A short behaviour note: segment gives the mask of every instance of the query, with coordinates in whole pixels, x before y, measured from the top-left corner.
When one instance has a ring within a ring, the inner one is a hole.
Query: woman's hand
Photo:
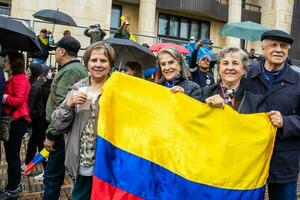
[[[224,106],[224,101],[222,97],[218,94],[215,95],[210,97],[208,97],[205,101],[209,106],[219,108],[223,108]]]
[[[170,89],[172,93],[175,93],[180,92],[184,93],[184,88],[183,88],[179,86],[174,86]]]
[[[87,95],[85,93],[81,92],[75,92],[72,96],[68,98],[67,103],[68,106],[71,107],[72,107],[78,104],[82,104],[86,102],[87,98]]]
[[[283,126],[283,119],[281,113],[279,111],[275,111],[273,110],[267,113],[272,124],[274,126],[278,128],[282,128]]]

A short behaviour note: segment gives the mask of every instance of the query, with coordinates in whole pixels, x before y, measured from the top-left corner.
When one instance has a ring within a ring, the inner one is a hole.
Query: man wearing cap
[[[210,56],[205,54],[197,60],[197,57],[200,46],[201,48],[201,43],[198,42],[198,43],[195,49],[192,53],[190,68],[190,69],[192,76],[192,81],[196,83],[202,87],[200,88],[203,88],[207,86],[215,84],[214,83],[214,79],[212,75],[210,73],[210,64],[211,58]]]
[[[46,29],[41,29],[40,34],[37,36],[40,47],[41,47],[40,50],[32,52],[28,52],[28,58],[30,58],[32,59],[32,63],[43,64],[45,64],[47,59],[49,55],[49,51],[52,51],[54,48],[50,45],[48,33]]]
[[[63,37],[57,44],[55,52],[55,60],[61,67],[57,74],[52,81],[50,94],[47,102],[46,111],[46,118],[49,124],[48,128],[46,132],[46,138],[44,142],[44,146],[50,153],[47,165],[44,176],[44,183],[45,189],[43,199],[46,200],[54,200],[59,199],[60,189],[63,183],[65,172],[64,164],[65,154],[65,145],[63,135],[64,133],[57,132],[52,125],[51,114],[53,113],[54,109],[58,107],[64,100],[70,87],[81,79],[88,76],[88,74],[84,66],[76,59],[78,52],[80,48],[80,43],[75,38],[71,37]]]
[[[297,181],[299,170],[300,142],[300,75],[296,72],[287,64],[286,60],[288,56],[288,51],[293,40],[289,34],[280,30],[271,30],[264,33],[261,38],[262,44],[261,46],[264,57],[258,64],[250,69],[247,78],[245,89],[263,95],[262,103],[266,105],[266,111],[272,123],[277,129],[275,144],[271,161],[268,182],[268,191],[270,200],[293,200],[297,199],[296,193],[297,187]]]
[[[114,38],[126,39],[130,39],[130,38],[129,26],[130,24],[128,20],[124,20],[124,21],[120,27],[117,31],[114,36]]]

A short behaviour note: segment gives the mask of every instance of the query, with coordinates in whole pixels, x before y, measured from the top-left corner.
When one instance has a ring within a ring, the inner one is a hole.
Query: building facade
[[[54,31],[55,40],[58,40],[62,35],[63,31],[67,29],[71,31],[73,36],[79,39],[85,48],[89,43],[89,39],[83,35],[84,28],[92,24],[99,23],[105,30],[112,30],[111,35],[120,25],[120,16],[125,16],[130,23],[130,31],[135,34],[138,42],[151,44],[159,42],[170,41],[181,43],[186,43],[192,35],[199,39],[205,37],[209,38],[214,42],[214,46],[216,51],[226,46],[246,46],[247,49],[254,48],[259,52],[260,48],[260,42],[244,42],[237,38],[221,36],[219,32],[223,25],[228,22],[253,21],[271,28],[280,29],[295,35],[298,32],[294,27],[297,22],[296,11],[299,6],[299,0],[192,0],[56,0],[50,1],[28,0],[0,0],[0,14],[9,15],[15,18],[27,19],[29,24],[37,33],[42,27],[53,31],[53,24],[39,22],[31,16],[33,13],[41,9],[57,9],[68,14],[73,17],[79,27],[71,27],[56,25]],[[300,55],[295,53],[292,58],[300,60]],[[300,45],[297,46],[294,52],[300,51]]]

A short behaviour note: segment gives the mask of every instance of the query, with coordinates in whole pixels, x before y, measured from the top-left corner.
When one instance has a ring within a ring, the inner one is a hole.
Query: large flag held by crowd
[[[246,115],[237,113],[226,105],[224,109],[214,109],[181,93],[172,94],[167,88],[133,77],[115,72],[105,85],[100,101],[100,105],[95,168],[93,182],[92,199],[185,199],[210,199],[235,200],[239,199],[248,200],[263,199],[265,186],[274,142],[276,129],[272,126],[265,113]]]

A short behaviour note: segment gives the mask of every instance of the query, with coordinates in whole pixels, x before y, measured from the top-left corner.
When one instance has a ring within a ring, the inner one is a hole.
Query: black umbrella
[[[109,38],[109,39],[104,40],[105,43],[109,43],[114,49],[116,56],[116,58],[115,67],[122,68],[126,62],[132,61],[137,62],[145,69],[150,68],[150,67],[155,65],[156,61],[156,58],[154,54],[147,48],[139,44],[128,39]]]
[[[72,17],[60,11],[56,10],[46,9],[42,9],[44,10],[40,10],[33,14],[33,17],[44,20],[45,21],[51,22],[55,24],[65,25],[70,26],[77,26],[75,22]]]
[[[40,50],[40,47],[36,37],[35,33],[25,26],[22,22],[6,17],[0,16],[0,43],[3,49],[13,50],[30,51]]]

